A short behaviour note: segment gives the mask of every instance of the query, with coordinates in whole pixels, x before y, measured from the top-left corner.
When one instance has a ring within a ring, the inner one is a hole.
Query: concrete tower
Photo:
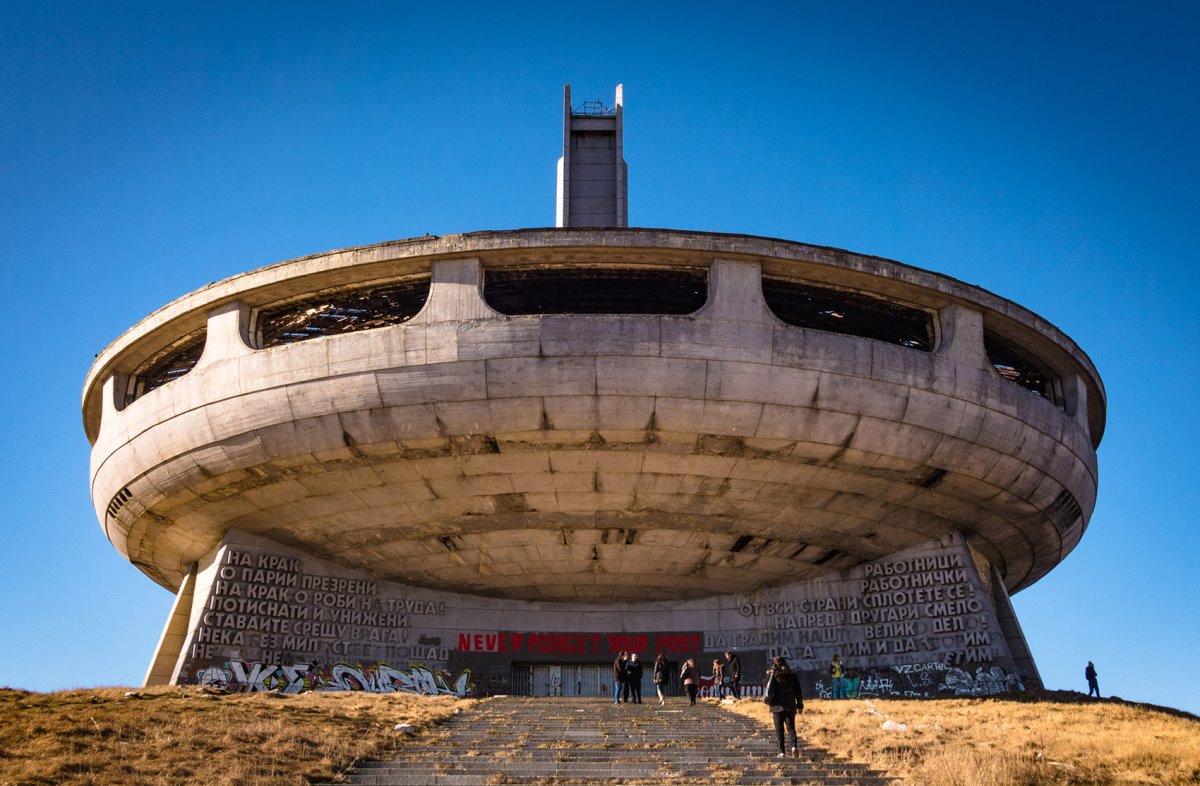
[[[572,108],[570,85],[564,86],[564,121],[563,154],[558,163],[556,227],[590,227],[623,228],[628,226],[627,192],[627,166],[623,158],[623,85],[617,85],[613,107],[607,107],[599,101],[586,101],[578,108]]]

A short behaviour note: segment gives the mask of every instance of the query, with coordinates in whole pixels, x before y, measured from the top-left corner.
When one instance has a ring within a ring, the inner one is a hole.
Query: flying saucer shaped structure
[[[83,416],[92,449],[91,492],[105,535],[129,561],[179,597],[147,681],[208,681],[239,687],[411,689],[416,672],[453,692],[550,692],[567,668],[578,692],[604,692],[590,674],[622,643],[676,656],[734,649],[752,662],[785,651],[816,677],[835,650],[863,671],[939,663],[940,689],[985,692],[1037,680],[1006,597],[1051,571],[1080,540],[1095,503],[1106,404],[1103,385],[1087,354],[1047,320],[995,294],[930,271],[847,251],[746,235],[626,228],[620,110],[573,110],[567,93],[558,194],[560,227],[418,238],[319,254],[244,273],[188,294],[139,322],[99,355],[84,384]]]

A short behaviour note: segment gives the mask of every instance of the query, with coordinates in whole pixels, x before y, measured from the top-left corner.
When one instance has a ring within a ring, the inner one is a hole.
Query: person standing
[[[664,654],[659,653],[653,664],[652,678],[655,685],[660,706],[665,705],[665,694],[669,677],[669,666]]]
[[[740,657],[730,652],[725,652],[726,664],[725,673],[729,680],[730,689],[735,699],[740,699],[740,686],[741,670]]]
[[[834,654],[830,668],[832,687],[832,697],[835,699],[845,698],[845,687],[843,677],[843,665],[839,654]]]
[[[621,703],[623,689],[627,691],[626,676],[626,660],[627,656],[626,652],[621,651],[613,663],[613,679],[614,703],[617,704]]]
[[[681,680],[688,697],[691,706],[695,706],[699,686],[700,674],[693,658],[688,658],[683,665],[681,672]]]
[[[768,672],[768,679],[763,700],[770,708],[780,752],[777,757],[782,758],[786,756],[785,740],[785,729],[790,733],[791,754],[798,757],[798,746],[796,730],[796,714],[803,711],[803,703],[800,683],[796,674],[790,670],[785,658],[776,655]]]
[[[1101,698],[1098,683],[1098,675],[1093,662],[1089,661],[1085,670],[1085,677],[1088,683],[1088,696],[1090,697],[1094,694],[1096,698]]]
[[[626,686],[629,692],[631,702],[641,704],[641,685],[643,674],[643,665],[639,660],[637,653],[630,653],[625,672],[626,680]]]
[[[718,698],[724,698],[724,694],[726,687],[724,669],[724,664],[718,659],[714,659],[712,666],[712,677],[715,690]]]

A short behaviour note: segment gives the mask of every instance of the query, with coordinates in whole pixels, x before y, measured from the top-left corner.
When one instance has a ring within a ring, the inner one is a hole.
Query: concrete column
[[[129,378],[127,374],[114,372],[105,379],[102,390],[101,399],[101,413],[96,438],[93,445],[97,445],[106,440],[113,434],[121,417],[121,413],[127,405]]]
[[[748,322],[772,324],[777,321],[766,304],[762,293],[761,266],[757,263],[717,259],[710,266],[708,280],[708,300],[697,316],[715,320]]]
[[[997,569],[993,565],[991,569],[993,589],[993,597],[997,612],[997,620],[1014,662],[1028,689],[1040,689],[1044,686],[1025,636],[1017,618],[1002,577]]]
[[[628,170],[627,165],[623,158],[623,85],[618,84],[616,88],[615,103],[614,107],[616,116],[615,127],[615,171],[614,175],[616,183],[616,205],[617,227],[624,228],[628,227],[628,186],[627,182]]]
[[[959,364],[980,369],[987,368],[990,364],[984,345],[982,313],[956,304],[951,304],[938,311],[938,335],[936,345],[936,354],[949,358]]]
[[[570,85],[566,84],[564,88],[563,152],[557,163],[556,212],[556,227],[560,228],[568,226],[568,220],[570,209],[570,158],[571,100]]]
[[[228,360],[248,355],[254,351],[250,345],[248,338],[250,317],[249,307],[241,301],[234,301],[215,308],[209,312],[207,324],[204,350],[195,368],[206,366],[218,361]]]
[[[432,264],[431,283],[428,299],[423,309],[411,320],[409,324],[421,324],[494,318],[502,316],[485,303],[483,296],[483,267],[477,258],[437,261]]]
[[[196,566],[194,562],[184,577],[143,682],[143,687],[147,687],[172,684],[176,675],[176,670],[180,661],[184,642],[187,637],[196,581]]]
[[[105,423],[115,417],[125,408],[128,389],[128,375],[119,373],[112,373],[106,379],[103,386],[101,423],[100,427],[102,431]]]
[[[1076,373],[1062,380],[1065,408],[1066,413],[1075,419],[1078,424],[1086,430],[1090,428],[1088,417],[1088,394],[1086,385],[1082,377]]]

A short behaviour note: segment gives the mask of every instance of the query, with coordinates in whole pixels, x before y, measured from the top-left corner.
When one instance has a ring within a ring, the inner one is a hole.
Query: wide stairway
[[[887,786],[893,781],[858,764],[838,760],[825,752],[802,743],[799,759],[778,759],[773,731],[751,719],[703,702],[692,708],[677,698],[663,708],[654,703],[617,705],[599,698],[531,698],[499,697],[479,703],[435,731],[403,744],[388,761],[362,763],[349,775],[349,783],[388,786],[534,784],[855,784],[863,786]]]

